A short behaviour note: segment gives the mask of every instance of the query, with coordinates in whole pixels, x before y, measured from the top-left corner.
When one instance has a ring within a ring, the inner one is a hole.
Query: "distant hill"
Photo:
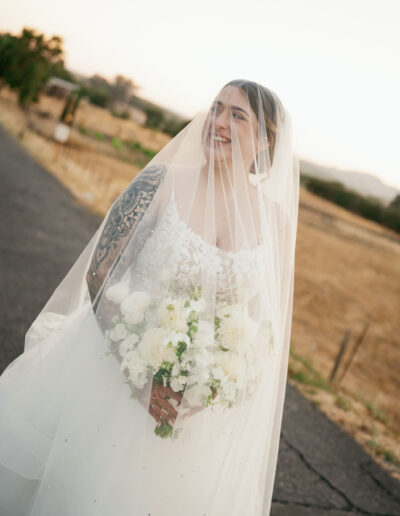
[[[146,110],[146,108],[152,108],[159,109],[164,112],[167,118],[173,118],[182,122],[188,119],[182,116],[182,115],[171,110],[167,108],[142,97],[136,95],[132,95],[130,99],[130,104],[131,104],[141,109]]]
[[[304,160],[300,160],[300,168],[302,173],[324,180],[333,181],[339,181],[345,186],[363,195],[375,197],[387,204],[398,194],[400,193],[399,189],[387,185],[374,175],[367,173],[342,170],[334,168],[321,166]]]

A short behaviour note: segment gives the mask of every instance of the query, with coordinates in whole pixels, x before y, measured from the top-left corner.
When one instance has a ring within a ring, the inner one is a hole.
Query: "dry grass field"
[[[324,412],[348,432],[396,478],[400,479],[400,235],[349,212],[301,188],[298,232],[296,250],[296,268],[291,353],[289,367],[289,381],[294,384]],[[111,203],[140,170],[140,155],[118,145],[118,141],[138,142],[137,148],[157,152],[171,139],[166,135],[143,128],[134,122],[115,118],[105,110],[81,103],[75,124],[91,131],[91,135],[74,128],[67,146],[58,146],[50,139],[63,102],[43,96],[39,105],[33,107],[31,121],[36,130],[26,128],[25,116],[17,106],[14,94],[4,89],[0,93],[0,121],[28,150],[90,209],[104,215]],[[342,341],[347,331],[351,332],[342,365],[337,371],[336,382],[328,382]],[[345,369],[355,344],[367,324],[366,333],[349,366]],[[95,138],[92,132],[97,131],[103,136]],[[110,138],[118,138],[112,146]]]

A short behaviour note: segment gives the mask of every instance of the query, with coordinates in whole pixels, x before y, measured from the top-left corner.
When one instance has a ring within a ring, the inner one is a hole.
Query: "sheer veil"
[[[26,334],[24,353],[7,368],[0,381],[0,402],[4,408],[0,420],[0,463],[26,478],[40,480],[31,514],[51,515],[51,504],[63,500],[66,514],[74,514],[79,501],[85,500],[84,514],[107,514],[117,504],[117,514],[188,515],[269,515],[276,466],[287,374],[293,302],[295,248],[299,197],[299,167],[293,144],[293,130],[290,115],[274,92],[252,81],[235,80],[222,87],[205,112],[201,112],[150,161],[111,207],[98,230]],[[165,418],[155,423],[164,401],[154,402],[151,392],[155,383],[168,387],[176,394],[165,398],[175,407],[176,417],[172,424]],[[40,411],[26,407],[34,395],[40,398]]]

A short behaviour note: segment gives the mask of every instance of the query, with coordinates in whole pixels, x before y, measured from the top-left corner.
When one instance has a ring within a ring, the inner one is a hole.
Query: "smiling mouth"
[[[219,135],[215,135],[214,138],[214,142],[217,142],[222,144],[226,144],[231,143],[231,141],[230,139]],[[211,137],[211,135],[208,136]]]

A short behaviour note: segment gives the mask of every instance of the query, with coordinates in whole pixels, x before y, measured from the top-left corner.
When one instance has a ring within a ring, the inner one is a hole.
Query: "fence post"
[[[342,360],[343,356],[348,344],[351,333],[351,330],[347,330],[345,336],[343,340],[338,354],[336,358],[334,366],[331,373],[330,378],[329,378],[331,382],[333,381],[336,375],[338,369]]]
[[[369,327],[369,323],[367,322],[366,322],[360,334],[353,347],[352,353],[340,377],[337,382],[338,385],[342,380],[350,365],[354,357],[364,338]]]

